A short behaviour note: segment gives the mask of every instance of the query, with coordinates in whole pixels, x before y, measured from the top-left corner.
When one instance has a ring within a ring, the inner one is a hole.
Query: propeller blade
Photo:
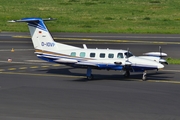
[[[129,48],[127,48],[127,52],[128,50],[127,54],[127,58],[129,58]]]
[[[160,58],[162,58],[162,50],[161,46],[159,46]]]

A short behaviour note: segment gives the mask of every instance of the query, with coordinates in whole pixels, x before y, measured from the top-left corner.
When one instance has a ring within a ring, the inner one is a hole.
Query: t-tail
[[[50,18],[46,19],[36,18],[25,18],[18,20],[12,20],[7,22],[27,22],[29,29],[32,40],[35,50],[47,51],[52,52],[62,52],[64,50],[74,49],[78,49],[78,47],[76,47],[60,43],[55,42],[53,39],[46,26],[44,23],[44,21],[50,21],[55,19]]]

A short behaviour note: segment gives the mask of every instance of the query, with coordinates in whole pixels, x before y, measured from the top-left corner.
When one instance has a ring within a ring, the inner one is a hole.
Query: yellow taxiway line
[[[114,43],[112,42],[117,43],[141,43],[156,44],[180,44],[180,42],[169,42],[155,41],[150,41],[146,40],[148,41],[136,40],[131,41],[133,40],[118,40],[104,39],[97,39],[83,38],[60,38],[54,37],[55,40],[72,40],[85,41],[89,41],[93,42],[91,41],[102,42],[109,42]],[[13,36],[11,37],[18,38],[32,38],[29,36]],[[96,44],[95,42],[94,44]]]
[[[51,76],[58,77],[66,77],[70,78],[68,77],[73,78],[86,78],[83,76],[75,76],[69,75],[65,75],[57,74],[59,75],[55,74],[57,75],[53,74],[39,74],[31,73],[27,73],[13,72],[2,72],[1,70],[0,74],[9,74],[20,75],[24,75],[37,76],[42,76],[53,77]]]

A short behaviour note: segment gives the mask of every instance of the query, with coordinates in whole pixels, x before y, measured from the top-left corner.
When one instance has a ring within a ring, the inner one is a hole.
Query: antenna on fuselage
[[[83,48],[86,49],[87,49],[87,48],[86,44],[83,44]]]

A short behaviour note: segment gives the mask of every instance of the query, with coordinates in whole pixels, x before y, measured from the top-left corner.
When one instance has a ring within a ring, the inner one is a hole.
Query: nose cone
[[[159,63],[157,66],[159,70],[160,69],[164,68],[164,65]]]

